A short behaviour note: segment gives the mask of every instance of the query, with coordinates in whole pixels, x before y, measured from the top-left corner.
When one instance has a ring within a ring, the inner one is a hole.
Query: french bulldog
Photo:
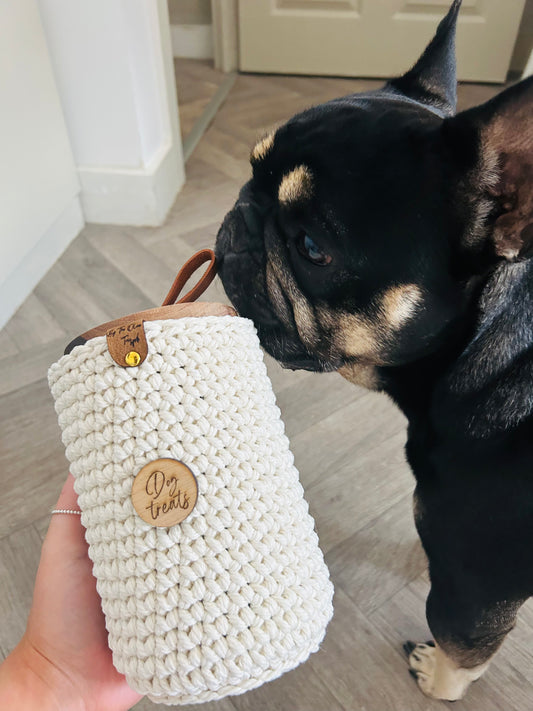
[[[461,699],[471,682],[480,677],[513,625],[520,605],[533,593],[533,169],[533,77],[516,84],[479,107],[456,114],[455,31],[461,0],[456,0],[415,67],[377,91],[347,96],[304,111],[264,138],[251,151],[252,176],[220,228],[215,247],[224,288],[240,314],[254,320],[263,347],[286,367],[324,372],[336,370],[348,380],[388,394],[409,419],[406,455],[415,477],[414,510],[417,529],[428,558],[431,586],[426,616],[435,642],[406,645],[410,668],[422,691],[433,698]]]

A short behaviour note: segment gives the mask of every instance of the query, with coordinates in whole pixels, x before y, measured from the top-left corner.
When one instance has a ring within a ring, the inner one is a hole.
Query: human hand
[[[20,643],[0,667],[0,708],[15,708],[19,711],[58,709],[62,711],[126,711],[142,697],[129,688],[123,675],[118,673],[112,663],[100,598],[97,591],[80,516],[71,514],[53,514],[43,546],[35,584],[33,602],[26,631]],[[79,509],[70,473],[55,507],[59,509]]]

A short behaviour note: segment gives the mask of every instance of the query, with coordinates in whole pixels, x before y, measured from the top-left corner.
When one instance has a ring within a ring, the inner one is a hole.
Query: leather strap
[[[134,321],[142,320],[147,321],[177,319],[188,316],[199,317],[207,315],[213,315],[220,316],[237,314],[232,307],[219,303],[208,303],[200,302],[198,303],[181,303],[159,307],[131,314],[103,324],[91,329],[80,336],[86,341],[97,336],[106,335],[109,329],[126,325]]]
[[[209,303],[191,303],[201,295],[212,282],[216,274],[216,263],[214,251],[210,249],[204,249],[192,256],[184,265],[179,272],[161,307],[154,308],[128,315],[100,325],[89,330],[69,343],[65,350],[65,354],[69,354],[76,345],[82,345],[88,340],[95,337],[105,335],[111,329],[128,325],[136,321],[145,321],[171,319],[176,319],[188,316],[199,317],[209,315],[215,315],[219,316],[230,315],[235,316],[237,312],[231,307],[223,304]],[[209,262],[209,266],[197,284],[175,304],[176,300],[186,283],[196,270],[206,262]]]
[[[205,249],[198,252],[189,259],[180,270],[173,283],[162,305],[165,306],[176,303],[184,303],[194,301],[201,296],[211,283],[216,275],[216,261],[214,251],[210,249]],[[177,298],[185,285],[192,275],[200,266],[208,261],[210,262],[208,267],[204,274],[195,286],[178,301],[176,302]]]

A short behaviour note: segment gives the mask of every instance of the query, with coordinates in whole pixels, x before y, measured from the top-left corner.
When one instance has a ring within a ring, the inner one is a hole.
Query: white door
[[[418,57],[433,35],[438,23],[446,15],[452,0],[239,0],[240,70],[255,72],[366,77],[391,77],[406,71]],[[526,0],[464,0],[459,19],[457,37],[458,75],[461,80],[484,82],[503,82],[506,77]]]

